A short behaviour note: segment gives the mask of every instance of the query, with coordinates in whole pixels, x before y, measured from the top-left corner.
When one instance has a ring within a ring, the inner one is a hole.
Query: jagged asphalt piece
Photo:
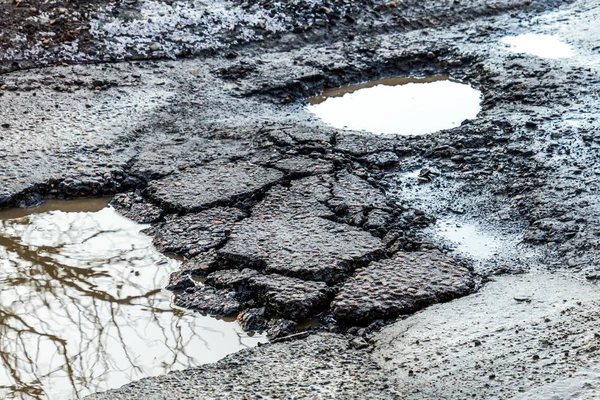
[[[198,213],[188,214],[183,216],[169,215],[161,222],[145,230],[144,233],[153,237],[153,243],[161,252],[175,254],[188,257],[193,257],[223,244],[234,223],[244,218],[246,214],[237,208],[223,207],[216,207]]]
[[[268,273],[276,273],[308,280],[331,283],[339,281],[349,275],[355,267],[383,256],[384,250],[382,242],[368,233],[346,225],[317,217],[298,219],[279,217],[267,219],[252,217],[244,221],[232,231],[232,237],[223,248],[218,251],[218,256],[224,263],[239,269],[249,267],[261,269]]]
[[[118,212],[124,216],[139,223],[151,223],[157,220],[161,217],[163,210],[151,203],[135,192],[128,192],[115,195],[110,204]]]
[[[433,303],[449,300],[469,293],[475,286],[474,277],[470,270],[462,266],[452,259],[437,251],[425,252],[397,253],[394,258],[378,261],[359,271],[343,285],[331,304],[333,313],[338,319],[350,322],[367,322],[377,319],[388,319],[412,312]]]
[[[332,185],[332,197],[328,202],[329,206],[342,218],[344,222],[359,226],[363,224],[368,217],[368,213],[372,210],[379,210],[387,213],[386,198],[383,192],[370,184],[365,180],[353,174],[344,171],[338,174],[335,181]]]
[[[335,215],[325,204],[331,195],[330,182],[330,177],[311,176],[311,177],[301,179],[293,181],[289,187],[285,187],[278,185],[269,190],[264,199],[252,209],[252,215],[261,216],[280,216],[287,215],[295,218],[310,217],[314,217],[333,218]]]
[[[307,281],[275,274],[263,274],[255,270],[247,268],[243,270],[227,270],[217,271],[209,275],[206,279],[206,286],[215,288],[219,294],[224,295],[223,304],[228,301],[229,293],[234,292],[236,299],[247,304],[259,305],[265,308],[265,315],[269,317],[282,317],[297,320],[310,316],[319,310],[327,306],[333,292],[324,282]],[[197,297],[199,305],[207,289],[198,286],[195,294],[186,297]],[[218,306],[212,311],[213,304],[208,304],[203,311],[215,315],[221,315],[222,309]]]
[[[217,289],[211,286],[205,285],[198,285],[192,288],[188,288],[184,293],[175,296],[173,301],[176,306],[189,309],[195,310],[202,313],[217,316],[228,316],[235,315],[242,310],[242,305],[238,299],[235,291],[226,289]]]
[[[283,171],[290,176],[295,177],[318,174],[329,173],[333,171],[333,165],[331,161],[321,159],[298,156],[300,157],[285,158],[274,164],[275,168]]]
[[[194,212],[218,205],[229,205],[239,201],[243,201],[264,191],[270,186],[279,182],[283,179],[283,173],[277,170],[239,162],[234,164],[225,164],[213,163],[197,167],[150,183],[146,191],[150,198],[166,209],[182,212]]]
[[[196,137],[192,137],[187,140],[173,143],[166,143],[159,141],[148,145],[134,160],[130,173],[145,179],[158,179],[177,171],[194,167],[200,164],[218,160],[227,160],[247,156],[252,153],[253,149],[248,141],[238,140],[228,140]]]

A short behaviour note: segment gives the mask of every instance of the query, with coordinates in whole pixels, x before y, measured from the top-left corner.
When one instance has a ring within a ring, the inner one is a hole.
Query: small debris
[[[527,297],[514,297],[514,300],[518,302],[522,302],[531,303],[531,298]]]

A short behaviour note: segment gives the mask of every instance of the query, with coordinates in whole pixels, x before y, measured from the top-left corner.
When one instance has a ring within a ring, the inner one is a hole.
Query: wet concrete
[[[288,5],[221,1],[210,10],[202,3],[192,12],[187,2],[98,5],[89,12],[91,43],[73,58],[51,49],[47,58],[24,53],[22,65],[82,61],[90,49],[101,48],[95,60],[132,58],[138,62],[52,68],[3,74],[2,117],[2,206],[36,204],[40,199],[120,193],[114,207],[132,219],[153,223],[149,231],[160,248],[184,256],[180,271],[170,277],[169,287],[185,289],[179,298],[189,307],[215,314],[237,313],[245,330],[266,329],[275,340],[305,337],[303,319],[319,319],[318,333],[304,341],[270,345],[229,357],[220,364],[152,380],[104,395],[110,397],[207,397],[211,393],[227,393],[241,399],[247,392],[274,397],[330,397],[339,392],[346,398],[399,398],[396,367],[381,374],[368,355],[383,347],[376,331],[383,326],[404,326],[420,308],[465,295],[465,300],[451,301],[468,310],[470,297],[495,275],[540,271],[542,284],[550,271],[597,281],[597,134],[599,5],[596,1],[403,1],[383,5],[370,2],[295,2]],[[449,76],[482,92],[481,113],[457,127],[422,136],[380,135],[336,129],[309,112],[306,100],[328,89],[396,76]],[[477,227],[486,236],[514,238],[496,255],[478,259],[436,234],[437,221],[452,221]],[[501,39],[530,33],[557,36],[573,47],[573,57],[553,59],[509,51]],[[535,379],[525,386],[508,367],[496,370],[493,378],[539,394],[561,385],[576,387],[578,382],[565,375],[562,383]],[[304,378],[317,372],[307,360],[324,360],[351,383],[338,391],[339,379]],[[576,358],[573,377],[594,375],[586,360]],[[566,325],[588,329],[585,306],[582,315],[566,316]],[[272,365],[283,359],[286,371],[264,368],[248,371],[244,365]],[[410,344],[399,341],[398,348],[388,346],[382,356],[392,358]],[[196,58],[151,61],[147,58],[195,53]],[[557,348],[564,349],[568,341],[549,328]],[[454,388],[453,377],[443,376],[430,386],[435,390],[447,382]],[[515,337],[515,350],[529,351],[530,343]],[[466,388],[472,394],[486,385],[477,379]],[[336,314],[331,302],[336,298],[345,306]],[[385,287],[394,287],[398,295],[390,296]],[[557,301],[567,298],[557,289]],[[398,260],[410,260],[397,269]]]
[[[51,201],[38,208],[23,210],[10,209],[0,212],[0,250],[2,259],[1,334],[0,396],[8,398],[78,398],[87,394],[120,386],[133,380],[216,361],[228,354],[264,341],[261,335],[247,336],[236,323],[195,315],[172,306],[170,292],[162,290],[170,273],[178,268],[179,261],[167,258],[154,250],[148,237],[138,232],[142,227],[120,216],[107,206],[109,199],[92,199],[81,201]]]

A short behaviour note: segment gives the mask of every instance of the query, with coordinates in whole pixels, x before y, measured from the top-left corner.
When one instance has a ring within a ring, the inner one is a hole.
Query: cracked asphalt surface
[[[597,299],[598,261],[598,147],[600,3],[596,1],[497,1],[309,2],[137,1],[108,3],[58,2],[50,11],[34,2],[0,3],[6,17],[0,40],[3,73],[0,77],[0,207],[32,206],[47,198],[114,195],[113,206],[129,218],[153,224],[147,231],[160,251],[184,257],[183,267],[164,284],[175,291],[175,304],[215,316],[236,316],[246,331],[266,331],[277,343],[232,355],[216,365],[144,380],[92,398],[365,398],[516,398],[524,393],[580,385],[572,376],[590,376],[596,350],[586,352],[586,359],[555,358],[551,367],[529,376],[527,386],[511,368],[516,362],[471,369],[489,354],[505,358],[507,346],[526,347],[534,338],[473,334],[477,342],[462,360],[436,360],[435,353],[450,351],[469,322],[480,317],[470,304],[479,296],[502,297],[507,311],[517,304],[527,314],[534,294],[508,297],[495,287],[516,278],[521,289],[535,293],[551,273],[572,290],[539,301],[540,316],[559,324],[546,330],[548,342],[561,349],[568,340],[557,326],[564,323],[587,332]],[[481,114],[456,128],[423,136],[377,136],[364,132],[341,131],[325,125],[306,109],[306,99],[327,88],[387,77],[449,75],[482,91]],[[519,246],[480,263],[452,251],[452,245],[431,234],[437,221],[449,217],[475,222],[500,235],[519,235]],[[509,52],[501,38],[524,33],[556,34],[573,47],[574,57],[556,60]],[[412,351],[414,326],[433,324],[435,332],[448,330],[431,322],[455,312],[457,322],[447,342]],[[564,300],[578,305],[567,313],[554,313],[548,309]],[[539,353],[517,360],[522,372],[541,359]],[[48,25],[48,31],[29,31],[17,21]],[[308,338],[289,342],[284,338],[308,329]],[[534,277],[529,281],[504,275],[524,272]],[[429,171],[421,184],[413,171]],[[318,328],[309,328],[305,320],[319,320]],[[585,346],[594,347],[594,335],[585,338]],[[428,305],[467,297],[420,311]],[[460,379],[480,373],[486,379]]]

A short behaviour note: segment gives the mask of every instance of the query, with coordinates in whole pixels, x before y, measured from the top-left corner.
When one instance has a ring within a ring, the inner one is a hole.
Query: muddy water
[[[563,42],[556,36],[540,34],[523,34],[523,35],[504,37],[501,42],[508,46],[508,51],[532,55],[543,58],[552,59],[571,58],[574,54],[572,48],[567,44]]]
[[[138,232],[146,226],[136,224],[122,217],[109,207],[106,200],[48,203],[39,209],[4,211],[0,216],[0,398],[25,398],[60,399],[77,398],[89,393],[113,388],[146,376],[153,376],[218,360],[226,355],[266,340],[260,336],[251,337],[243,333],[237,324],[178,310],[170,305],[171,293],[160,289],[167,281],[169,273],[177,268],[178,261],[164,257],[152,247],[150,238]]]
[[[372,81],[362,84],[327,90],[319,96],[309,99],[309,110],[325,122],[339,129],[360,130],[378,134],[422,135],[459,126],[462,121],[475,118],[480,110],[481,93],[470,86],[451,79],[445,75],[425,78],[402,77]]]

